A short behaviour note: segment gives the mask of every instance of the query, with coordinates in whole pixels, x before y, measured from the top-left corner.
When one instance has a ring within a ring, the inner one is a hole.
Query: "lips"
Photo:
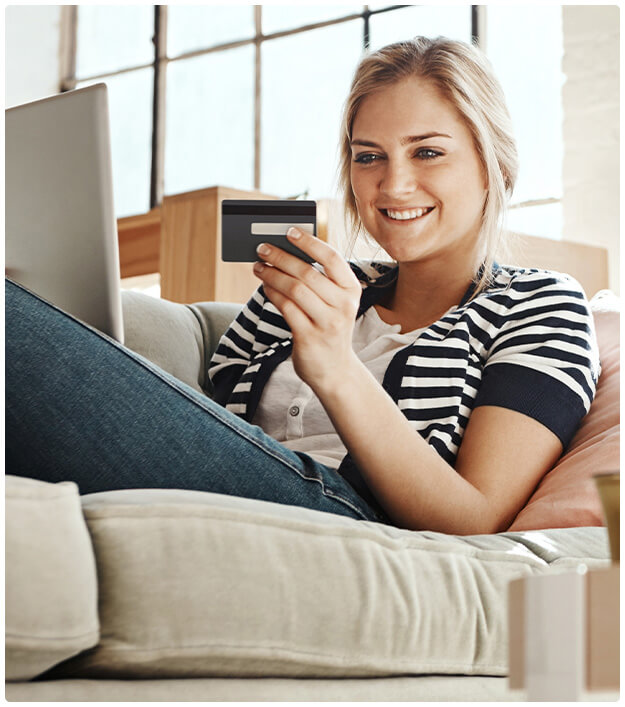
[[[432,206],[427,206],[423,207],[418,207],[406,209],[406,208],[401,209],[381,208],[379,210],[384,216],[393,221],[413,221],[422,218],[431,212],[436,207]]]

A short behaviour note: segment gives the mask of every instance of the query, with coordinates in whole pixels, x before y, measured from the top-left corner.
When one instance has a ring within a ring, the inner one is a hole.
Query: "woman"
[[[485,58],[474,48],[451,40],[421,38],[390,46],[365,58],[358,67],[347,102],[343,127],[342,172],[346,206],[358,233],[363,227],[397,265],[350,266],[330,245],[292,228],[289,239],[323,266],[323,273],[282,250],[261,245],[255,271],[262,284],[223,337],[209,367],[217,404],[200,396],[130,352],[97,335],[11,284],[7,299],[20,315],[6,324],[19,330],[7,350],[7,466],[12,472],[49,480],[73,479],[83,493],[107,488],[158,487],[194,488],[294,504],[405,527],[461,534],[504,531],[565,447],[593,399],[599,367],[591,315],[581,287],[571,278],[556,273],[496,266],[493,259],[505,203],[515,183],[516,154],[502,93]],[[26,387],[48,403],[41,438],[28,445],[32,433],[21,427],[31,414],[18,393]],[[55,350],[61,361],[51,367]]]

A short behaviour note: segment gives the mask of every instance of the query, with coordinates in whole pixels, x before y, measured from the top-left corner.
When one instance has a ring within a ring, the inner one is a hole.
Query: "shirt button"
[[[294,417],[298,415],[300,411],[300,408],[296,405],[295,405],[289,408],[289,414]]]

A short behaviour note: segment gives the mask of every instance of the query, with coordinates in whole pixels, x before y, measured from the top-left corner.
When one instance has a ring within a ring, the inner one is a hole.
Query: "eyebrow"
[[[439,137],[452,138],[449,135],[435,132],[432,132],[421,135],[409,136],[403,137],[400,141],[401,145],[406,145],[414,143],[435,137]],[[365,140],[352,140],[350,145],[356,145],[372,147],[380,147],[377,143]]]

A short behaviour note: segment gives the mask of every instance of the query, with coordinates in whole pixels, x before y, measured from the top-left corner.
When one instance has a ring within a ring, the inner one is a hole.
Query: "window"
[[[504,87],[517,133],[522,168],[507,224],[514,230],[561,237],[561,85],[562,28],[560,6],[376,5],[263,6],[227,5],[118,6],[75,6],[76,44],[74,71],[64,81],[65,90],[104,80],[109,86],[116,212],[119,217],[144,212],[167,195],[221,184],[246,189],[256,189],[282,197],[304,195],[310,198],[335,197],[340,112],[354,68],[363,51],[418,34],[479,41],[487,52]]]
[[[332,196],[338,150],[339,126],[342,104],[348,91],[353,70],[362,52],[362,20],[353,20],[264,42],[262,47],[261,170],[260,185],[264,191],[285,196],[305,193],[313,198]]]
[[[254,45],[249,44],[235,48],[201,55],[183,61],[171,62],[167,68],[165,164],[164,193],[173,194],[218,184],[233,186],[243,189],[253,189],[254,183]]]
[[[562,169],[563,151],[562,128],[563,119],[561,95],[564,78],[562,71],[563,41],[562,26],[562,7],[555,5],[516,6],[489,5],[486,17],[485,48],[504,90],[514,126],[520,160],[520,169],[507,220],[508,227],[513,230],[551,238],[561,238],[562,226]]]
[[[77,9],[77,29],[74,86],[78,88],[103,81],[108,84],[113,168],[114,201],[118,217],[149,211],[153,88],[154,78],[152,37],[154,29],[154,9],[150,6],[123,5],[113,6],[79,5]]]

